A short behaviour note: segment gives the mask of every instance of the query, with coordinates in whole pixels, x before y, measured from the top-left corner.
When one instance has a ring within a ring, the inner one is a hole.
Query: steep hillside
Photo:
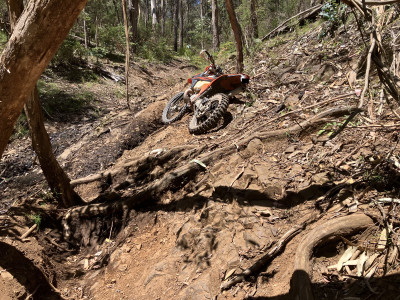
[[[43,179],[36,164],[24,166],[31,158],[27,150],[28,141],[17,139],[9,147],[0,169],[7,207],[2,209],[0,248],[10,244],[26,255],[48,278],[48,294],[53,288],[65,298],[122,299],[283,299],[291,292],[306,288],[310,276],[315,299],[387,299],[399,294],[398,219],[399,170],[398,119],[386,101],[376,70],[372,68],[370,87],[363,106],[358,108],[364,83],[366,47],[352,20],[340,27],[332,38],[318,39],[323,25],[317,23],[265,42],[247,63],[247,71],[251,77],[250,90],[231,102],[224,124],[210,133],[198,136],[190,135],[187,128],[190,115],[166,127],[159,122],[167,99],[183,89],[186,78],[196,70],[182,61],[175,61],[168,65],[149,65],[145,72],[136,65],[131,88],[136,104],[134,113],[125,110],[124,99],[114,96],[122,87],[109,81],[92,84],[86,88],[94,93],[102,112],[102,116],[59,127],[61,122],[49,123],[57,155],[68,171],[77,190],[90,205],[55,214],[53,204],[46,202],[42,190]],[[0,285],[10,299],[36,293],[38,283],[29,285],[9,270],[1,270]],[[44,222],[41,230],[25,241],[15,238],[25,231],[30,216],[41,213]],[[400,28],[396,19],[386,27],[388,37],[390,28]],[[65,87],[75,93],[75,85],[70,83]],[[230,69],[232,62],[228,62],[222,69]]]

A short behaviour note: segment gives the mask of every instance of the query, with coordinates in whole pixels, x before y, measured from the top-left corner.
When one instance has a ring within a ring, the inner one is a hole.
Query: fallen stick
[[[320,102],[314,104],[295,110],[289,112],[285,114],[281,115],[269,120],[266,124],[263,124],[263,126],[274,122],[275,121],[293,114],[304,111],[304,110],[327,104],[332,102],[338,100],[349,97],[355,95],[355,92],[351,92],[351,93],[340,95],[336,97]]]
[[[322,4],[319,4],[299,13],[296,15],[288,19],[279,25],[262,38],[262,42],[278,34],[282,31],[289,27],[290,26],[284,26],[294,19],[298,17],[303,17],[298,21],[300,21],[309,17],[310,17],[320,11],[322,7]]]
[[[37,228],[37,224],[35,224],[29,228],[25,233],[20,236],[21,241],[22,240],[26,238]]]

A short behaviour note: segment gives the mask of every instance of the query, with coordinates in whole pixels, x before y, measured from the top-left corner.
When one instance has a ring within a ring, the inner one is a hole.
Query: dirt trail
[[[392,131],[369,127],[374,120],[387,124],[393,120],[389,109],[376,98],[370,110],[359,115],[351,126],[335,138],[325,143],[315,141],[331,134],[345,120],[345,116],[326,119],[326,123],[295,134],[287,134],[271,139],[253,138],[244,149],[239,147],[236,153],[226,156],[164,193],[143,201],[117,224],[111,216],[105,216],[103,222],[91,223],[83,218],[80,227],[107,224],[97,230],[104,236],[101,244],[93,243],[79,251],[73,249],[62,239],[59,221],[41,194],[41,177],[37,165],[22,168],[31,158],[28,153],[28,140],[16,140],[11,144],[2,161],[4,184],[3,198],[13,205],[7,213],[0,216],[0,242],[11,244],[22,250],[33,248],[26,256],[43,269],[64,296],[75,299],[269,299],[284,299],[289,291],[295,255],[301,241],[310,230],[335,217],[362,212],[380,216],[372,201],[384,197],[396,197],[400,175],[390,163],[380,164],[385,156],[399,158],[398,135]],[[182,145],[201,149],[205,153],[230,145],[236,145],[253,134],[264,130],[287,129],[329,108],[356,105],[358,101],[355,91],[364,83],[362,76],[350,87],[346,75],[357,59],[359,39],[354,39],[355,26],[340,31],[334,39],[318,42],[318,27],[290,40],[282,38],[265,45],[248,64],[252,79],[250,92],[239,97],[229,107],[228,124],[206,135],[193,136],[188,133],[187,126],[190,115],[169,126],[160,125],[160,116],[167,99],[184,87],[185,78],[195,71],[182,62],[173,62],[168,65],[150,65],[145,72],[135,65],[131,88],[136,111],[126,111],[124,100],[114,95],[122,86],[108,81],[92,84],[91,89],[106,112],[95,120],[64,126],[49,122],[49,128],[54,138],[57,155],[73,179],[106,170],[119,170],[125,163],[146,157],[153,157]],[[348,240],[327,243],[316,250],[313,265],[312,283],[316,299],[374,298],[375,292],[385,299],[399,292],[396,277],[373,281],[369,287],[357,277],[357,270],[352,266],[345,268],[354,280],[346,279],[345,273],[329,269],[353,243],[371,249],[376,246],[383,227],[376,226]],[[128,169],[112,178],[112,184],[107,186],[101,181],[80,185],[75,189],[88,201],[122,194],[127,198],[146,183],[159,180],[164,166],[153,167],[149,165],[132,185],[129,180],[134,171]],[[305,228],[289,242],[282,252],[259,273],[223,291],[220,286],[256,263],[287,232],[296,226],[305,224]],[[31,214],[42,212],[45,228],[24,242],[14,242],[4,236],[16,237],[23,232]],[[26,296],[22,283],[13,273],[1,272],[0,287],[8,285],[7,293],[10,299]],[[383,267],[384,254],[376,260],[375,277],[399,272],[396,255],[389,269]],[[114,228],[126,221],[125,225],[117,235]],[[388,246],[385,253],[393,255],[394,248]],[[32,190],[17,192],[20,185]],[[19,203],[25,203],[25,210],[18,211]],[[197,163],[189,159],[179,164]],[[8,167],[18,161],[18,169]]]

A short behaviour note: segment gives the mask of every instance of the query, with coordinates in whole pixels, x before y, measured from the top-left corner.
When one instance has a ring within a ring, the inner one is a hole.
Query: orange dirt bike
[[[229,99],[244,90],[249,83],[250,77],[245,74],[224,74],[219,66],[215,65],[214,59],[206,50],[202,50],[200,55],[210,63],[203,73],[198,74],[188,79],[188,83],[191,84],[190,88],[183,92],[176,94],[167,104],[163,111],[162,120],[164,124],[169,124],[180,119],[190,110],[194,112],[193,116],[188,125],[190,134],[202,134],[216,127],[226,112],[229,104]]]

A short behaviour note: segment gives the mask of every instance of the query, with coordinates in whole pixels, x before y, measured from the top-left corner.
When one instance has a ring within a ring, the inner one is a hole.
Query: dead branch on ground
[[[293,20],[297,19],[296,24],[308,19],[314,18],[318,15],[321,10],[323,4],[319,4],[299,13],[299,14],[296,15],[288,19],[282,23],[262,38],[262,42],[275,36],[288,31],[294,27],[294,25],[290,25],[289,23]]]

